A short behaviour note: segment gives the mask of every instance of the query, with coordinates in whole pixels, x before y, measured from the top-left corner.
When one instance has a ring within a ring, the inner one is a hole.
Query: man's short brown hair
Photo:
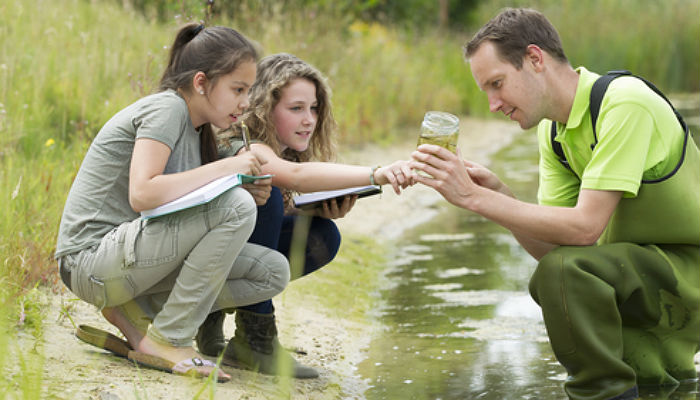
[[[563,50],[560,38],[556,30],[543,14],[533,9],[521,8],[506,8],[484,25],[464,47],[464,55],[467,59],[473,55],[484,42],[489,41],[495,44],[499,57],[513,65],[518,69],[522,68],[523,58],[526,54],[528,45],[533,44],[538,46],[560,62],[569,63]]]

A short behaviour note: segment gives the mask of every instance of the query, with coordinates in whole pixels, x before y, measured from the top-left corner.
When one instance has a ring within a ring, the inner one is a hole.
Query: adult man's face
[[[525,56],[522,68],[518,69],[510,63],[501,59],[494,44],[486,40],[469,59],[473,76],[477,84],[487,95],[491,112],[501,112],[512,120],[517,121],[522,129],[528,129],[537,125],[545,115],[542,109],[543,99],[543,87],[537,73],[537,68],[529,57]]]

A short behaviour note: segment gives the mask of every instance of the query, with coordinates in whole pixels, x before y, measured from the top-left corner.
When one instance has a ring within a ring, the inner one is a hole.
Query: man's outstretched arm
[[[412,167],[430,174],[434,178],[429,178],[417,175],[417,181],[435,189],[449,202],[459,207],[473,211],[509,229],[528,252],[538,259],[557,245],[591,245],[596,242],[604,230],[623,193],[615,191],[581,190],[576,207],[557,207],[537,205],[517,200],[510,191],[494,174],[482,167],[469,167],[470,163],[461,161],[460,157],[438,146],[422,145],[412,154],[413,160]]]

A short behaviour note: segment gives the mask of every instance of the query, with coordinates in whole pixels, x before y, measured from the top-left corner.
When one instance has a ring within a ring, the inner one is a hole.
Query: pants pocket
[[[105,287],[104,282],[94,276],[90,276],[88,280],[89,285],[91,290],[93,299],[92,303],[100,309],[103,309],[107,304],[107,299]]]
[[[107,306],[107,299],[104,282],[92,275],[82,276],[80,267],[72,271],[71,280],[72,291],[82,300],[95,306],[100,310]]]
[[[179,225],[177,219],[167,216],[145,220],[139,219],[127,225],[124,239],[125,268],[156,266],[173,261],[177,256],[177,245]]]

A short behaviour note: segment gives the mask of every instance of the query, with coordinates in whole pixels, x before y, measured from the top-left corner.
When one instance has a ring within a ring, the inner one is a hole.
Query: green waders
[[[697,375],[694,365],[694,355],[700,348],[700,247],[693,245],[639,245],[631,243],[615,243],[596,246],[561,246],[542,258],[530,282],[530,294],[541,307],[553,351],[570,376],[563,386],[570,399],[610,399],[638,385],[677,385],[680,381],[697,379]]]

